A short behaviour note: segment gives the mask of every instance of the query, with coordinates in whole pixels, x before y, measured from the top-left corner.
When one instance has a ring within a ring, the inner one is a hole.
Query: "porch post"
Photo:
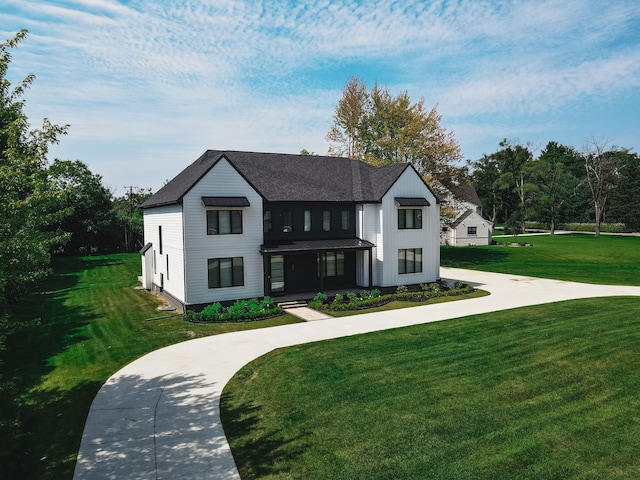
[[[271,296],[271,280],[270,282],[271,274],[270,261],[271,255],[263,252],[262,254],[263,258],[263,286],[264,296]]]
[[[324,252],[320,252],[316,255],[318,255],[319,261],[319,265],[318,265],[320,277],[320,291],[323,292],[324,290],[324,272],[325,256]]]
[[[369,259],[368,266],[368,272],[369,288],[373,287],[372,286],[372,250],[371,246],[368,250],[368,261]]]

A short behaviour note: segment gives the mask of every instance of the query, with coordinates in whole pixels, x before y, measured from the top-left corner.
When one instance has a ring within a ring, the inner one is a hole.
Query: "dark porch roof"
[[[422,197],[396,197],[394,199],[398,206],[430,206],[430,202],[426,198]]]
[[[250,203],[246,197],[202,197],[202,201],[204,206],[211,207],[246,207],[250,206]]]
[[[339,250],[365,250],[376,246],[373,243],[359,238],[351,238],[349,239],[304,240],[281,241],[265,244],[261,246],[261,253],[274,253],[313,252]]]

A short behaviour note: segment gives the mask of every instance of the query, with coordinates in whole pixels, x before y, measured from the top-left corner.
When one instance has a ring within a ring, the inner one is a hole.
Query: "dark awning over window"
[[[404,207],[413,206],[430,206],[429,202],[426,198],[420,197],[396,197],[394,200],[398,206]]]
[[[246,197],[202,197],[202,201],[204,206],[209,207],[247,207],[251,205]]]
[[[366,250],[375,246],[373,243],[359,238],[354,238],[350,239],[338,239],[316,240],[284,241],[269,243],[261,246],[261,253],[277,253],[310,252],[341,250]]]

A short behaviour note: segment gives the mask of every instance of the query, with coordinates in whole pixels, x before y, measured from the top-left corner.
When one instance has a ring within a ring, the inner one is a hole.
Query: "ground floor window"
[[[345,273],[345,256],[343,251],[331,251],[325,253],[324,259],[323,270],[323,276],[328,277],[343,276]]]
[[[220,258],[208,259],[208,288],[217,288],[237,286],[244,286],[243,257],[233,257],[231,258]]]
[[[413,249],[398,249],[398,273],[401,274],[417,273],[422,272],[422,248],[415,248]]]

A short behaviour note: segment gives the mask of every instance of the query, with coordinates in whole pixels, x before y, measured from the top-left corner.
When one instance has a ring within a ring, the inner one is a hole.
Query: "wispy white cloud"
[[[636,0],[615,0],[604,6],[597,0],[499,1],[459,0],[455,1],[383,0],[373,3],[354,0],[311,0],[307,2],[267,0],[178,0],[159,2],[140,0],[6,0],[0,10],[0,31],[6,38],[25,26],[32,35],[15,53],[15,78],[32,71],[38,78],[27,101],[29,110],[37,117],[47,116],[73,127],[56,151],[58,155],[83,158],[110,179],[126,174],[109,160],[109,145],[118,143],[118,154],[141,158],[175,158],[192,149],[217,148],[293,151],[303,148],[326,153],[325,134],[345,82],[350,74],[362,75],[367,84],[379,80],[396,92],[406,89],[414,100],[424,96],[427,105],[438,104],[445,122],[450,122],[468,156],[477,155],[484,139],[529,134],[544,128],[544,124],[531,121],[531,117],[555,115],[564,110],[583,111],[587,102],[625,97],[639,103],[640,53],[640,7]],[[175,168],[169,160],[157,163]],[[173,174],[158,172],[163,179]]]

